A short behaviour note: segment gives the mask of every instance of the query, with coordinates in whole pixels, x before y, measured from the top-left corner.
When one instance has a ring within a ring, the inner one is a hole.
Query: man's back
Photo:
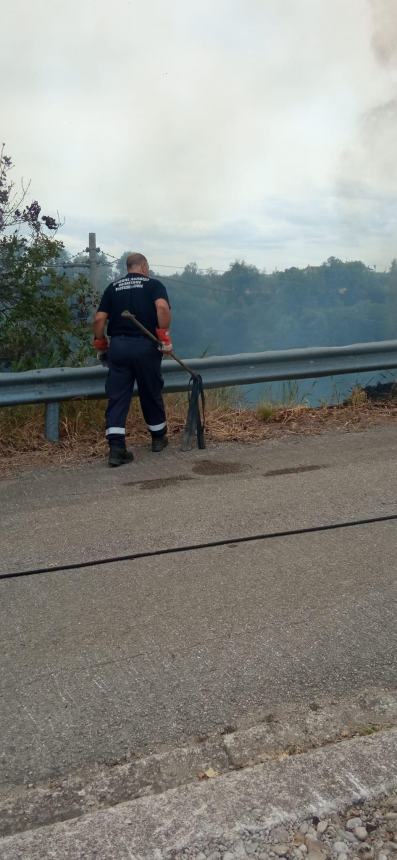
[[[127,274],[108,285],[103,295],[98,311],[107,313],[109,317],[108,328],[108,335],[112,336],[123,335],[134,337],[141,337],[141,334],[131,321],[122,317],[122,310],[128,310],[154,335],[158,324],[155,301],[162,298],[169,303],[167,292],[163,284],[158,280],[139,273],[127,273]]]

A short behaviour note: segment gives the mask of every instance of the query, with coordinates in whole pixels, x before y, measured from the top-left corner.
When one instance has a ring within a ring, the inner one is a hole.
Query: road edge
[[[339,742],[317,750],[228,773],[201,783],[192,783],[155,795],[140,798],[69,821],[39,828],[4,838],[0,843],[0,860],[18,860],[22,857],[37,860],[52,858],[73,860],[106,856],[107,860],[130,858],[137,860],[160,860],[182,856],[181,852],[189,851],[189,857],[196,857],[202,850],[217,849],[221,843],[224,850],[232,851],[236,843],[254,838],[269,843],[273,827],[294,823],[316,815],[332,814],[354,804],[386,794],[397,787],[397,728],[367,736]]]

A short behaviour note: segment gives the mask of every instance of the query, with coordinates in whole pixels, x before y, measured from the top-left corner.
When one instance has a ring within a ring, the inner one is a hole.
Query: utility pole
[[[95,298],[99,298],[98,285],[97,254],[100,250],[100,248],[96,246],[96,234],[89,232],[89,244],[86,250],[89,255],[89,275],[91,287]]]

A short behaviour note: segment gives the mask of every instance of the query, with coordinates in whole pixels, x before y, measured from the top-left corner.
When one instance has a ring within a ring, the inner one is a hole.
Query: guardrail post
[[[53,442],[59,442],[59,430],[60,408],[59,402],[46,402],[45,419],[45,435],[47,440]]]

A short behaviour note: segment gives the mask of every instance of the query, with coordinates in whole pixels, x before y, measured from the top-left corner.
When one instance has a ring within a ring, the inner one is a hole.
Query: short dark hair
[[[140,266],[143,264],[148,262],[145,256],[138,252],[134,252],[127,255],[126,264],[128,270],[136,266]]]

